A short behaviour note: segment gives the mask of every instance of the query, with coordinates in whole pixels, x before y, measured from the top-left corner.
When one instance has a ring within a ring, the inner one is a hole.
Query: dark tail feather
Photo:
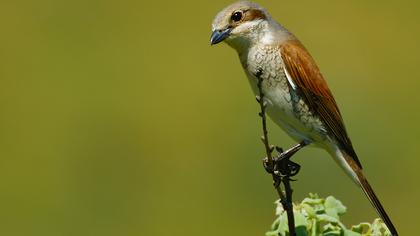
[[[398,236],[398,235],[397,231],[380,202],[373,190],[372,188],[363,174],[361,169],[357,168],[355,171],[358,177],[361,186],[364,192],[384,222],[393,236]]]
[[[365,177],[362,170],[360,166],[357,162],[357,158],[353,158],[352,156],[348,154],[344,151],[340,150],[337,156],[344,159],[344,163],[342,159],[340,164],[344,164],[343,166],[346,171],[349,175],[356,183],[360,185],[360,186],[371,203],[381,218],[382,219],[393,236],[398,236],[397,231],[387,214],[375,193]]]

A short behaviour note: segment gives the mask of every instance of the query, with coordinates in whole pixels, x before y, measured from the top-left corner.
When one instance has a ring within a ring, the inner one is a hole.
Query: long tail
[[[340,160],[337,160],[345,170],[362,189],[369,200],[379,215],[382,219],[393,236],[398,236],[398,233],[392,222],[383,207],[363,173],[362,168],[356,163],[355,159],[341,150],[337,155]]]

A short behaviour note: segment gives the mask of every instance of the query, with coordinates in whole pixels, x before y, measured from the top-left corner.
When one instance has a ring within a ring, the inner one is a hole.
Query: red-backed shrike
[[[255,94],[259,92],[257,85],[258,80],[262,80],[262,89],[267,106],[266,110],[271,119],[293,138],[304,146],[310,144],[325,149],[345,171],[362,189],[393,235],[399,235],[364,175],[361,164],[355,152],[350,139],[347,134],[341,115],[333,96],[311,55],[294,35],[274,20],[266,10],[257,4],[244,1],[232,4],[218,13],[213,22],[212,26],[211,45],[224,41],[238,52],[241,63]]]

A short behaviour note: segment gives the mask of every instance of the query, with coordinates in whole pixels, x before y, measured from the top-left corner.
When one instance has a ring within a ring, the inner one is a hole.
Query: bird
[[[321,148],[327,151],[352,180],[361,188],[393,236],[398,236],[397,231],[381,203],[366,178],[361,164],[345,128],[342,116],[335,100],[319,68],[313,58],[297,37],[275,20],[271,16],[267,10],[256,3],[247,1],[240,1],[227,6],[216,15],[212,23],[211,45],[224,42],[237,51],[243,69],[255,95],[259,94],[258,81],[262,81],[260,86],[264,95],[263,99],[266,106],[266,112],[273,122],[279,126],[293,139],[298,142],[294,149],[299,149],[309,145]]]

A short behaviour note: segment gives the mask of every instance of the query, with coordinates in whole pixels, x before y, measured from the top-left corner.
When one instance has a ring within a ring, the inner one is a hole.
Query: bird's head
[[[245,1],[240,1],[230,5],[217,14],[213,22],[212,27],[213,32],[211,36],[210,43],[213,45],[224,41],[238,50],[242,47],[246,47],[258,40],[261,36],[269,19],[271,18],[267,11],[256,3]]]

